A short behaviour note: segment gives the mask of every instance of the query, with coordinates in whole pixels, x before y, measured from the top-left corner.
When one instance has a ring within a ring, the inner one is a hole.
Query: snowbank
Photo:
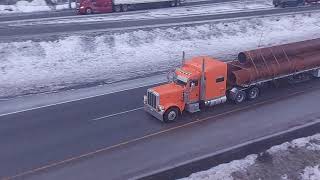
[[[45,11],[58,10],[67,9],[69,8],[68,4],[64,4],[58,5],[55,7],[49,7],[44,0],[34,0],[30,2],[22,0],[23,1],[18,1],[16,4],[12,5],[0,5],[0,14],[3,13],[8,13],[27,12],[32,12]],[[75,5],[76,4],[72,3],[72,6],[75,7]]]
[[[317,166],[311,167],[309,166],[305,168],[301,176],[303,177],[300,179],[305,180],[319,180],[320,178],[320,169],[319,165],[315,165]]]
[[[143,76],[147,76],[166,71],[180,64],[182,51],[186,51],[187,57],[199,55],[210,55],[225,60],[233,60],[237,52],[244,50],[256,48],[260,45],[266,46],[320,37],[320,13],[274,17],[208,24],[193,26],[186,26],[166,28],[158,28],[150,30],[141,30],[119,33],[109,33],[62,37],[58,40],[48,41],[35,41],[0,43],[0,96],[13,96],[32,93],[48,92],[66,88],[74,88],[114,82]]]
[[[320,134],[316,134],[316,135],[304,138],[300,138],[271,148],[265,152],[270,153],[270,158],[264,161],[258,160],[257,155],[250,155],[243,159],[233,161],[229,163],[219,165],[208,170],[201,172],[195,173],[186,178],[180,180],[216,180],[250,179],[291,179],[314,180],[320,180],[320,170],[319,166],[320,162]],[[306,165],[312,165],[307,167]]]
[[[191,175],[187,178],[179,179],[182,180],[233,180],[232,173],[238,171],[242,171],[249,167],[250,165],[254,164],[257,157],[257,155],[251,155],[241,160],[236,160],[226,164],[222,164],[215,167],[206,171],[195,173]]]

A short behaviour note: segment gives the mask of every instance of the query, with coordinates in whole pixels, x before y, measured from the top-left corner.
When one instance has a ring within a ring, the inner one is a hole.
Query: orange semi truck
[[[241,103],[246,100],[254,100],[259,96],[260,88],[264,83],[280,79],[286,78],[295,82],[307,80],[313,77],[320,77],[320,39],[314,39],[305,41],[253,50],[239,53],[237,61],[225,62],[219,60],[211,57],[205,56],[196,57],[186,61],[183,61],[183,65],[172,72],[171,77],[168,83],[147,89],[147,93],[144,97],[144,106],[146,111],[158,119],[164,122],[171,122],[176,120],[184,111],[192,113],[199,112],[204,106],[213,106],[224,103],[228,100],[235,102],[236,104]]]

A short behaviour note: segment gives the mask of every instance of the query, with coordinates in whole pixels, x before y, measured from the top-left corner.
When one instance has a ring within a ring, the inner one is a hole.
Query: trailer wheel
[[[178,108],[172,107],[174,108],[170,108],[164,113],[163,118],[164,122],[167,123],[176,121],[179,115],[179,111]]]
[[[124,12],[128,11],[128,5],[127,4],[123,4],[121,7],[122,11]]]
[[[92,14],[93,12],[91,8],[86,8],[85,13],[86,14]]]
[[[114,7],[114,11],[117,12],[121,12],[121,6],[119,5],[115,5]]]
[[[234,102],[236,103],[234,104],[239,104],[245,101],[246,97],[246,93],[243,91],[238,91],[235,96]]]
[[[176,0],[176,6],[181,6],[181,1],[180,0]]]
[[[260,91],[258,87],[254,87],[250,88],[247,92],[247,96],[248,100],[252,100],[256,99],[259,95]]]
[[[175,7],[176,5],[176,4],[175,0],[171,1],[170,0],[170,5],[171,7]]]
[[[286,8],[286,3],[282,2],[284,3],[281,3],[281,8]]]

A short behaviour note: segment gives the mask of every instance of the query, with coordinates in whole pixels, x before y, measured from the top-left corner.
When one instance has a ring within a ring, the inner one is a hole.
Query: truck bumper
[[[152,107],[146,104],[144,106],[145,111],[147,112],[159,120],[163,121],[163,112],[159,111],[158,111]]]

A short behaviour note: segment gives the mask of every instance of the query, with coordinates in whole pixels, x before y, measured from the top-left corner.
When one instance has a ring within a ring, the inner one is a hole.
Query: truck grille
[[[154,108],[158,107],[157,106],[157,98],[158,100],[157,94],[156,96],[153,92],[149,91],[148,90],[147,95],[148,105],[152,106]]]

